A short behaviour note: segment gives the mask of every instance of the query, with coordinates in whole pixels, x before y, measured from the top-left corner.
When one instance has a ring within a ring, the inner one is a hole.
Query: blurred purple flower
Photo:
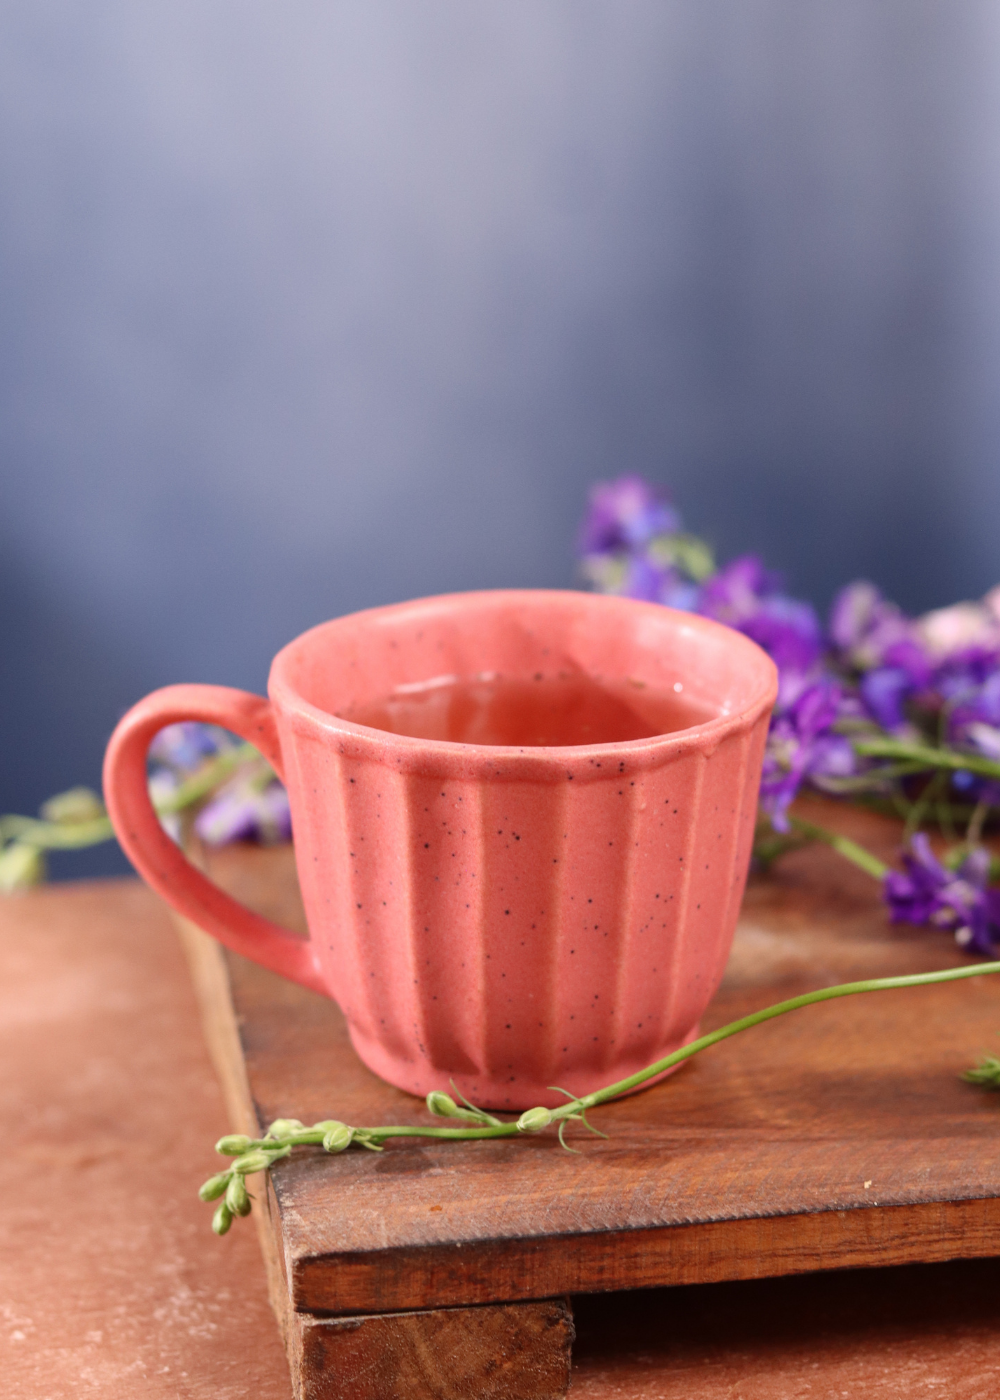
[[[677,532],[680,528],[680,518],[663,494],[638,475],[626,475],[612,482],[597,483],[590,492],[588,513],[581,528],[577,551],[582,555],[631,550],[646,544],[657,535]],[[647,596],[642,593],[629,596]]]
[[[656,602],[683,610],[691,610],[698,599],[698,586],[685,579],[677,569],[654,560],[644,553],[632,555],[627,562],[618,591],[625,596],[642,600]]]
[[[989,654],[977,653],[952,662],[941,668],[938,693],[945,706],[945,739],[954,749],[968,751],[996,762],[1000,760],[1000,670],[996,669],[997,659]],[[961,769],[951,775],[952,786],[966,799],[974,802],[985,801],[992,805],[1000,805],[1000,781]]]
[[[1000,670],[992,669],[979,684],[970,674],[964,688],[954,682],[954,678],[941,679],[941,693],[950,701],[947,721],[947,735],[949,742],[960,746],[965,745],[992,758],[1000,758]]]
[[[204,806],[195,820],[195,831],[207,844],[217,846],[241,840],[257,841],[263,844],[274,844],[291,840],[291,821],[287,793],[281,782],[274,780],[261,790],[259,776],[239,774],[216,793]]]
[[[892,668],[907,672],[915,686],[926,684],[931,672],[930,658],[918,635],[916,624],[894,604],[887,601],[873,584],[859,579],[839,591],[832,606],[829,623],[829,637],[839,661],[850,669],[864,672],[879,668]]]
[[[767,743],[762,774],[760,803],[777,831],[789,831],[787,811],[803,782],[809,781],[822,788],[825,780],[851,776],[857,769],[857,758],[848,739],[832,731],[831,727],[840,713],[843,696],[839,686],[825,677],[804,688],[793,703],[774,715]]]
[[[878,666],[864,673],[859,682],[858,689],[867,714],[884,729],[891,732],[901,730],[907,723],[904,711],[904,703],[914,693],[915,684],[910,673],[902,667]]]
[[[982,847],[974,849],[956,870],[950,870],[935,857],[926,834],[920,833],[912,838],[909,850],[903,854],[904,871],[889,871],[884,878],[884,895],[892,921],[931,925],[953,931],[960,947],[991,955],[1000,931],[1000,889],[989,888],[990,857]]]
[[[168,726],[160,731],[154,738],[149,748],[149,758],[152,763],[182,774],[188,774],[196,770],[203,762],[236,742],[223,729],[194,721],[185,721]]]
[[[290,818],[286,790],[262,759],[254,755],[240,765],[206,802],[193,823],[199,836],[211,846],[238,840],[254,840],[267,844],[290,840]],[[187,778],[198,772],[207,762],[239,746],[243,742],[220,727],[192,721],[171,725],[159,732],[150,747],[150,792],[157,800],[170,798]],[[176,815],[161,818],[164,827],[175,840],[181,839],[182,824]]]
[[[740,557],[718,572],[703,585],[697,611],[743,632],[769,653],[781,672],[807,676],[819,665],[822,649],[822,633],[818,616],[810,604],[792,598],[781,592],[781,576],[766,569],[758,556],[749,555]]]
[[[887,731],[899,731],[907,725],[905,703],[929,684],[932,673],[931,661],[917,634],[916,624],[895,605],[887,601],[873,584],[863,580],[854,582],[840,591],[832,606],[828,630],[835,661],[849,671],[861,673],[858,688],[867,715]]]

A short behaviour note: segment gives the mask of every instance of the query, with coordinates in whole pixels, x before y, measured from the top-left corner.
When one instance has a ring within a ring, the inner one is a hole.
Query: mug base
[[[536,1106],[554,1108],[567,1102],[566,1095],[554,1091],[551,1083],[525,1075],[510,1075],[504,1078],[468,1071],[449,1072],[418,1060],[406,1060],[388,1053],[377,1041],[368,1039],[349,1026],[350,1039],[359,1058],[374,1073],[393,1086],[423,1099],[432,1090],[455,1094],[456,1090],[477,1107],[502,1112],[520,1112]],[[630,1076],[696,1039],[701,1030],[697,1022],[683,1037],[672,1041],[647,1055],[620,1060],[617,1064],[601,1069],[590,1068],[553,1074],[568,1093],[580,1097]],[[660,1082],[682,1066],[676,1065],[622,1095],[626,1097]]]

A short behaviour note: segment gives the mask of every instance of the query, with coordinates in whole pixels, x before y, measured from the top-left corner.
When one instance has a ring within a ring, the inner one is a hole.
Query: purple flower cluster
[[[704,583],[694,610],[745,633],[772,656],[786,685],[794,678],[791,688],[802,689],[798,679],[810,677],[817,671],[823,652],[822,626],[811,604],[791,598],[783,592],[781,575],[766,569],[758,556],[746,555],[735,560]]]
[[[904,871],[890,871],[885,875],[884,892],[892,921],[931,925],[953,931],[957,942],[966,950],[991,955],[1000,939],[1000,889],[990,887],[990,856],[982,847],[974,848],[953,871],[935,857],[926,834],[917,833],[903,856]]]
[[[741,556],[722,569],[697,580],[683,574],[670,541],[682,538],[680,517],[661,493],[636,476],[595,486],[580,538],[587,576],[602,590],[651,599],[696,611],[744,632],[772,656],[779,668],[780,686],[765,763],[762,805],[779,829],[784,829],[788,805],[803,784],[834,792],[838,783],[866,771],[842,730],[864,728],[900,737],[943,739],[954,748],[1000,760],[1000,587],[979,603],[963,603],[911,620],[866,580],[850,584],[835,597],[826,631],[812,606],[785,593],[781,578],[753,555]],[[1000,802],[1000,785],[959,770],[951,784],[966,800]]]
[[[700,545],[696,562],[682,537],[680,518],[663,493],[638,476],[627,475],[609,483],[598,483],[590,493],[589,509],[578,538],[578,551],[584,576],[599,590],[690,609],[697,598],[697,578],[711,569],[710,555]],[[700,560],[707,560],[705,567],[699,567]]]
[[[590,492],[590,508],[581,528],[578,545],[581,556],[604,554],[621,550],[642,552],[656,536],[680,532],[680,518],[663,493],[636,475],[626,475],[610,483],[598,483]]]
[[[779,669],[779,689],[763,765],[760,806],[778,832],[789,830],[789,806],[802,787],[840,794],[862,787],[881,794],[901,790],[885,763],[859,758],[850,736],[890,737],[900,742],[936,746],[1000,762],[1000,586],[978,603],[962,603],[911,619],[868,581],[852,582],[837,595],[825,630],[813,606],[786,594],[781,579],[752,554],[738,558],[719,571],[684,569],[693,537],[682,535],[680,517],[663,495],[636,476],[595,487],[581,537],[585,576],[600,590],[645,598],[696,611],[744,632],[772,656]],[[905,858],[905,872],[893,872],[884,887],[894,916],[954,928],[962,945],[978,950],[991,949],[1000,896],[988,888],[988,861],[979,853],[967,855],[955,872],[935,860],[924,838],[918,838]],[[937,774],[938,791],[949,785],[958,802],[1000,807],[1000,781],[962,769]],[[676,546],[686,540],[687,554]]]
[[[841,689],[824,676],[805,685],[790,703],[777,705],[772,720],[765,752],[759,803],[777,831],[789,831],[788,808],[804,782],[826,791],[835,791],[835,780],[852,777],[857,770],[858,760],[848,739],[832,729],[844,705]]]
[[[269,845],[291,839],[290,813],[286,789],[263,759],[256,755],[239,763],[234,772],[216,788],[197,814],[194,825],[198,835],[209,845],[220,845],[243,839]],[[162,729],[150,746],[150,787],[154,797],[168,798],[207,763],[239,748],[241,742],[219,727],[195,722],[184,722]],[[178,836],[178,822],[166,817],[165,824],[173,836]]]
[[[819,618],[811,604],[789,597],[783,590],[781,576],[766,569],[759,558],[751,555],[738,558],[702,585],[695,610],[743,632],[770,654],[779,669],[779,690],[765,754],[760,803],[776,830],[788,831],[788,807],[804,782],[828,791],[831,781],[852,777],[859,764],[849,740],[833,728],[848,707],[844,689],[824,668],[824,638]]]

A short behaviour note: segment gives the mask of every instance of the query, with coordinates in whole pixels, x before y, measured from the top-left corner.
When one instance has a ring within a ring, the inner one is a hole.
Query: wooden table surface
[[[1000,977],[983,978],[838,1001],[794,1013],[708,1050],[661,1084],[595,1111],[592,1119],[609,1137],[597,1141],[576,1127],[567,1136],[580,1152],[563,1152],[554,1134],[496,1143],[388,1142],[383,1155],[302,1153],[277,1167],[272,1179],[282,1220],[276,1245],[295,1309],[301,1313],[366,1313],[475,1305],[617,1289],[751,1279],[824,1269],[1000,1255],[1000,1162],[996,1102],[958,1076],[1000,1029]],[[887,924],[876,883],[824,846],[815,846],[748,891],[724,981],[702,1021],[705,1031],[807,990],[870,976],[910,974],[968,962],[951,939],[932,929],[901,929]],[[244,1085],[240,1104],[232,1109],[241,1130],[257,1136],[274,1118],[341,1119],[351,1124],[434,1123],[422,1103],[368,1072],[350,1046],[343,1016],[333,1002],[249,963],[199,933],[202,958],[226,964],[222,984],[207,998],[208,1026],[232,1025],[230,1050],[218,1058],[227,1079]],[[290,849],[246,853],[233,848],[213,855],[210,870],[246,903],[304,928]],[[899,833],[895,823],[840,808],[832,816],[886,856]]]
[[[288,1400],[291,1390],[253,1230],[239,1227],[220,1242],[208,1230],[209,1209],[196,1200],[197,1185],[215,1165],[210,1143],[228,1125],[203,1041],[188,972],[166,909],[136,882],[124,880],[45,889],[0,903],[0,1092],[8,1142],[0,1158],[0,1364],[3,1394],[33,1400],[87,1397],[177,1396],[200,1400]],[[871,1400],[930,1395],[976,1400],[1000,1394],[995,1298],[1000,1268],[990,1259],[654,1290],[574,1299],[578,1338],[574,1351],[573,1400],[780,1400],[834,1396]],[[1000,1138],[1000,1103],[983,1098],[984,1114],[996,1113]],[[781,879],[803,879],[794,857]],[[795,960],[794,946],[772,954]]]

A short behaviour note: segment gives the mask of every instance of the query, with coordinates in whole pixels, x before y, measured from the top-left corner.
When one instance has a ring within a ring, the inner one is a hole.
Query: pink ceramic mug
[[[271,665],[268,698],[217,686],[181,685],[154,692],[124,716],[109,744],[105,767],[106,801],[120,842],[144,878],[176,908],[229,947],[339,1002],[360,1058],[381,1077],[417,1095],[455,1085],[477,1105],[510,1110],[563,1101],[552,1084],[579,1095],[630,1074],[692,1038],[725,967],[748,868],[764,742],[777,682],[773,663],[752,641],[712,621],[636,600],[572,592],[498,591],[435,597],[354,614],[318,626],[283,648]],[[237,904],[193,868],[160,826],[148,797],[145,756],[158,730],[183,719],[220,724],[258,747],[288,786],[298,872],[311,937],[306,942]],[[412,733],[474,734],[516,740],[486,744]],[[508,705],[506,727],[486,712],[499,696]],[[440,719],[465,705],[465,727]],[[663,716],[689,726],[656,733]]]

